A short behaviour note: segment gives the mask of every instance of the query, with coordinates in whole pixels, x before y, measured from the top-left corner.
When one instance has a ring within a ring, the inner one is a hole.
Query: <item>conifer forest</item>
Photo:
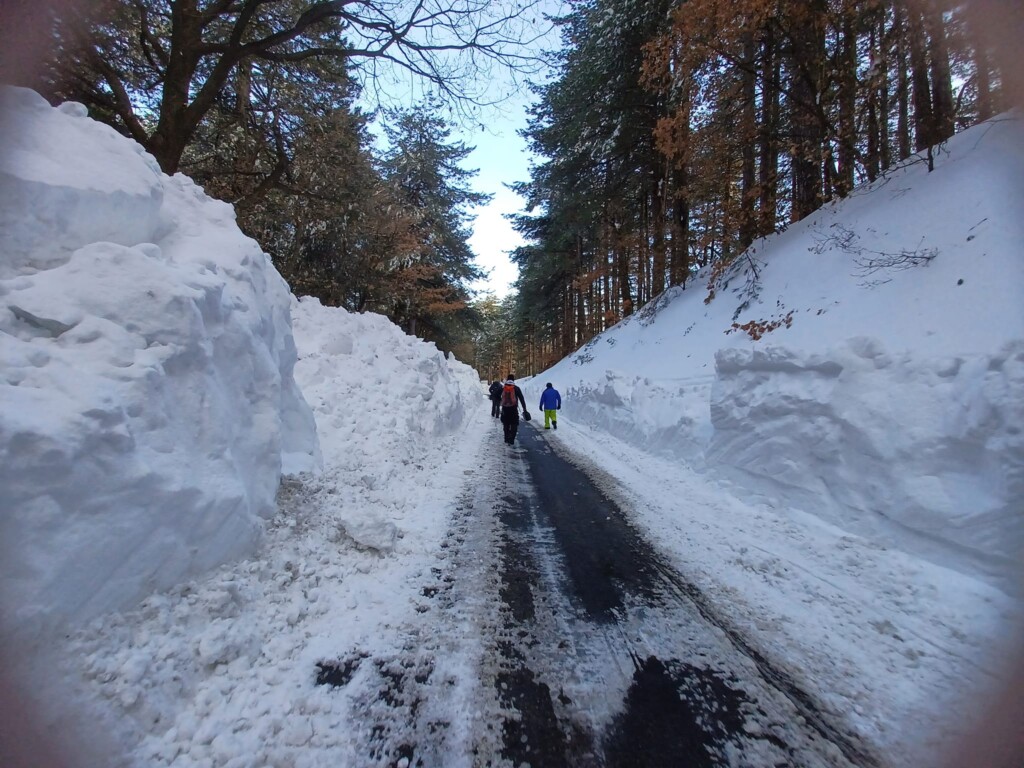
[[[384,314],[405,329],[474,365],[483,377],[539,372],[676,285],[686,287],[697,271],[710,267],[712,296],[716,274],[768,236],[904,162],[929,162],[953,133],[1009,108],[1012,72],[980,14],[1006,13],[1006,29],[1020,28],[1017,2],[929,0],[569,0],[565,3],[455,0],[430,4],[296,0],[105,0],[62,8],[50,26],[54,53],[47,67],[24,83],[56,102],[71,99],[147,149],[168,174],[181,171],[235,208],[240,227],[263,247],[297,295],[315,295],[328,305]],[[460,164],[472,150],[453,130],[477,120],[496,99],[489,81],[498,70],[534,96],[525,136],[538,161],[515,189],[528,202],[513,224],[527,242],[510,254],[521,273],[509,297],[475,296],[469,285],[481,275],[468,242],[473,208],[487,198],[471,189],[473,174]],[[552,51],[531,44],[543,24],[555,26],[560,44]],[[404,84],[414,80],[428,97],[398,108]]]

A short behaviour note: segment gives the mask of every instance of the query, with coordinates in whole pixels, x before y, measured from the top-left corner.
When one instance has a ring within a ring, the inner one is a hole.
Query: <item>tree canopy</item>
[[[514,222],[528,243],[514,255],[521,271],[515,316],[531,320],[517,328],[519,370],[530,373],[561,359],[671,286],[685,286],[696,271],[711,267],[711,299],[718,279],[756,239],[777,232],[898,163],[917,162],[915,152],[931,153],[955,132],[1008,106],[1007,86],[1014,82],[977,22],[980,0],[957,4],[934,0],[574,0],[561,20],[563,46],[555,79],[539,88],[526,135],[539,159],[529,180],[516,187],[528,201],[528,210]],[[742,267],[755,285],[759,266],[748,257]],[[1008,24],[1020,24],[1021,13],[1005,4]]]
[[[211,194],[235,204],[241,228],[261,243],[294,290],[355,311],[381,311],[409,331],[476,360],[481,374],[532,373],[548,366],[674,286],[686,287],[698,270],[710,269],[710,301],[727,270],[743,268],[755,284],[758,268],[747,247],[901,163],[929,160],[952,133],[1009,106],[1022,81],[997,41],[1022,24],[1020,4],[989,0],[567,0],[556,20],[562,47],[545,58],[527,45],[543,32],[540,0],[103,0],[90,6],[72,2],[48,25],[52,46],[48,67],[29,84],[55,100],[73,99],[150,151],[166,172],[187,172]],[[543,60],[554,61],[552,77],[531,87],[536,98],[524,135],[536,159],[529,178],[513,186],[528,203],[512,222],[527,242],[511,254],[521,273],[512,298],[475,300],[469,287],[481,274],[468,243],[471,211],[487,200],[470,186],[474,173],[464,167],[472,147],[454,139],[452,117],[464,116],[497,98],[491,76],[499,67],[512,85],[537,72]],[[429,97],[403,109],[367,107],[408,89],[396,74],[410,76]],[[386,149],[379,150],[370,125],[382,116]],[[994,8],[1001,23],[982,24]]]
[[[531,24],[537,0],[485,2],[478,0],[376,0],[365,2],[340,0],[108,0],[93,6],[90,13],[59,19],[55,27],[59,42],[51,73],[55,88],[104,115],[153,154],[168,174],[178,171],[184,152],[208,116],[228,99],[241,111],[251,98],[270,95],[273,73],[287,72],[290,86],[354,75],[379,92],[389,71],[407,71],[464,110],[488,100],[484,77],[498,66],[517,74],[531,72],[535,59],[524,53],[523,45],[535,34]]]

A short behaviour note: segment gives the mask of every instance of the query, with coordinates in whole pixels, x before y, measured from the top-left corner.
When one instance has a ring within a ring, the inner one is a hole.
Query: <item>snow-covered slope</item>
[[[88,118],[80,104],[53,108],[30,90],[2,90],[4,151],[0,161],[0,542],[0,633],[26,637],[132,604],[144,596],[253,551],[265,518],[273,512],[283,460],[291,470],[312,469],[320,459],[313,416],[292,376],[296,353],[291,330],[289,289],[257,245],[238,231],[231,206],[210,199],[185,176],[166,177],[141,147]]]
[[[736,493],[785,509],[809,512],[845,529],[1015,590],[1024,537],[1024,264],[1020,254],[1024,235],[1024,129],[1020,115],[1011,113],[957,135],[938,154],[931,174],[923,162],[911,163],[751,248],[719,283],[709,303],[708,274],[674,289],[534,379],[527,388],[534,400],[547,380],[559,387],[564,397],[563,418],[606,430],[647,449],[681,459],[732,483]],[[751,322],[779,323],[756,340],[739,327]]]

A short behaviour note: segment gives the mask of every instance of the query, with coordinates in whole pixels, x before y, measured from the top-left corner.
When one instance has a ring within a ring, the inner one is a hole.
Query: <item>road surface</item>
[[[741,629],[724,625],[709,602],[660,556],[655,542],[645,541],[615,500],[615,482],[567,454],[556,431],[524,423],[515,446],[506,446],[495,421],[493,454],[468,481],[446,547],[449,556],[422,590],[421,625],[407,628],[407,646],[401,658],[373,659],[362,655],[321,665],[317,682],[338,687],[352,685],[357,670],[370,664],[374,675],[362,674],[354,700],[366,729],[359,737],[369,765],[420,766],[721,766],[873,766],[879,763],[858,741],[821,716],[813,700],[746,642]],[[472,669],[458,669],[454,659],[473,659]]]

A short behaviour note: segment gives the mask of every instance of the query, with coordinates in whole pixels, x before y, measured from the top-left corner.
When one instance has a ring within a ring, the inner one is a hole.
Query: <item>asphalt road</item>
[[[616,482],[571,455],[560,442],[557,430],[545,431],[537,421],[522,424],[515,446],[505,445],[496,419],[492,444],[464,491],[446,548],[446,563],[422,589],[421,625],[409,628],[409,651],[402,659],[349,659],[320,670],[323,683],[344,687],[360,665],[372,664],[375,676],[352,696],[365,732],[367,765],[410,766],[601,766],[631,768],[685,766],[876,766],[884,763],[801,689],[797,674],[760,655],[738,629],[721,622],[713,605],[631,524],[629,510],[616,502]],[[472,658],[472,671],[448,671],[451,658]],[[685,525],[685,499],[680,500],[680,524]]]

